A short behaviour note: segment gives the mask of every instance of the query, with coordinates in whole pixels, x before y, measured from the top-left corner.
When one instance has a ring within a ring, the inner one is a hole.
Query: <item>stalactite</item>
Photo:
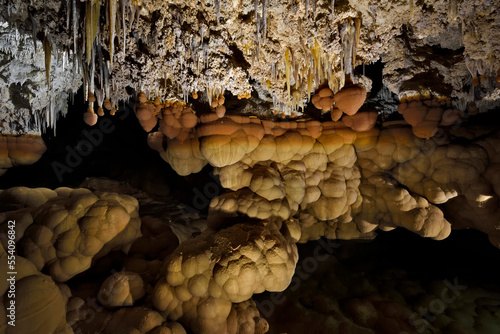
[[[47,128],[50,123],[50,99],[46,107],[45,108],[45,117],[42,124],[44,128],[44,133],[45,133]]]
[[[314,42],[314,47],[313,45],[310,49],[313,59],[314,76],[315,80],[315,85],[318,86],[321,82],[320,73],[321,75],[321,67],[322,69],[321,62],[320,54],[321,50],[321,47],[317,41],[316,39]]]
[[[140,7],[136,7],[138,8],[135,8],[135,21],[136,27],[139,27],[139,23],[140,13]],[[130,2],[130,7],[133,8],[135,7],[132,2],[131,4]]]
[[[40,123],[40,114],[41,113],[37,112],[34,114],[34,118],[35,128],[39,130],[37,131],[41,133],[43,129],[41,128]]]
[[[484,75],[486,72],[486,64],[481,60],[477,60],[476,62],[476,66],[478,74],[478,76]]]
[[[91,58],[91,54],[93,53],[93,44],[95,39],[97,35],[99,19],[100,9],[100,3],[92,1],[87,1],[86,12],[86,47],[87,63],[89,63]]]
[[[285,52],[285,71],[287,87],[288,99],[289,103],[290,102],[291,92],[290,83],[291,79],[290,58],[290,50],[288,47]]]
[[[262,34],[264,38],[266,37],[267,33],[267,5],[269,0],[262,0],[262,10],[263,28],[263,33]]]
[[[308,72],[307,79],[308,77],[307,91],[308,101],[310,100],[310,96],[312,91],[313,83],[313,74],[311,70],[311,67],[308,67]]]
[[[260,44],[260,22],[258,12],[258,4],[259,0],[254,0],[254,9],[256,24],[256,32],[257,48]]]
[[[203,45],[204,61],[204,69],[207,69],[208,67],[208,61],[210,49],[209,51],[209,45],[207,43]]]
[[[206,84],[206,89],[208,104],[211,105],[212,101],[212,94],[209,87],[209,84]]]
[[[360,34],[361,19],[359,18],[355,18],[354,21],[356,29],[355,32],[356,36],[355,37],[355,41],[353,53],[353,58],[352,63],[354,68],[356,65],[356,55],[358,47],[359,40]]]
[[[214,5],[215,5],[217,21],[217,26],[220,22],[220,4],[219,0],[214,0]]]
[[[104,100],[104,94],[102,90],[102,89],[99,88],[95,90],[95,95],[98,106],[98,107],[102,107]]]
[[[36,22],[33,16],[30,11],[29,15],[31,19],[32,25],[32,36],[34,48],[34,55],[36,52],[37,47],[36,45],[36,41],[37,41],[36,37],[37,31],[37,27]]]
[[[50,90],[50,78],[51,58],[51,54],[52,48],[49,40],[45,35],[43,44],[44,48],[45,61],[45,65],[47,84],[47,86]]]
[[[120,44],[122,41],[122,30],[121,28],[122,22],[120,17],[121,13],[121,7],[120,0],[116,0],[117,13],[115,23],[115,27],[116,31],[115,32],[115,36],[118,37]]]
[[[96,46],[99,65],[100,83],[101,90],[104,86],[104,62],[101,45],[97,43]],[[99,106],[102,106],[102,104],[99,104]]]
[[[114,41],[116,33],[116,27],[117,5],[117,0],[108,0],[109,8],[109,24],[108,28],[109,32],[109,49],[110,59],[111,69],[113,66],[114,44]]]
[[[66,25],[66,30],[69,30],[70,22],[71,7],[71,3],[70,1],[72,0],[67,0],[66,9],[67,18]]]
[[[77,52],[77,48],[78,28],[78,13],[76,5],[76,0],[72,0],[73,20],[73,38],[74,54],[75,56]]]
[[[188,103],[189,94],[189,90],[188,86],[184,85],[182,87],[183,99],[184,103]]]
[[[95,82],[94,84],[95,76],[95,48],[93,48],[91,53],[91,57],[90,62],[91,60],[89,75],[90,82],[89,83],[89,92],[93,94],[95,90]]]
[[[353,65],[352,61],[354,56],[353,54],[355,50],[355,39],[356,37],[354,29],[352,27],[352,22],[350,19],[344,23],[341,30],[341,38],[343,49],[343,62],[341,68],[345,73],[349,75],[352,74]]]
[[[457,0],[451,0],[450,2],[449,15],[449,19],[450,21],[454,21],[457,17],[458,15],[458,11]]]
[[[104,89],[106,98],[110,98],[111,97],[110,90],[109,70],[109,65],[108,67],[109,62],[106,62],[104,65]]]
[[[349,31],[348,29],[349,37],[349,42],[348,47],[350,47],[350,51],[349,56],[351,57],[350,61],[350,65],[351,67],[349,71],[352,75],[352,72],[355,66],[356,43],[356,32],[353,26],[352,21],[349,21]]]
[[[125,18],[126,12],[126,8],[125,1],[127,0],[121,0],[122,19],[123,25],[122,23],[123,37],[123,48],[124,58],[125,56],[126,44],[126,40],[127,28]]]
[[[294,54],[293,50],[290,51],[291,55],[291,70],[292,76],[294,80],[295,85],[298,81],[297,74],[298,76],[298,71],[296,67],[296,58]]]
[[[129,10],[129,26],[132,30],[133,25],[135,21],[135,13],[136,9],[134,5],[133,7],[129,0],[128,4]]]
[[[55,107],[54,94],[52,94],[51,97],[49,106],[51,125],[52,130],[53,128],[54,137],[56,134],[56,123],[57,117]]]
[[[470,57],[466,57],[465,60],[465,64],[467,69],[473,78],[474,77],[475,77],[477,72],[476,71],[475,62],[474,60],[469,58]]]

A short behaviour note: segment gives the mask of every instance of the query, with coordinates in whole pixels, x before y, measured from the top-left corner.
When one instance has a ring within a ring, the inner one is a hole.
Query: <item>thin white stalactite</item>
[[[95,86],[94,78],[95,74],[95,46],[92,47],[91,55],[90,74],[89,72],[90,80],[89,91],[94,94]]]
[[[99,107],[102,107],[104,99],[104,94],[102,89],[96,89],[95,91],[95,95],[97,103]]]
[[[109,65],[108,67],[109,62],[108,60],[105,64],[104,69],[104,86],[105,94],[107,98],[110,98],[110,89],[109,70]]]
[[[82,64],[83,79],[84,93],[84,97],[85,101],[88,101],[88,82],[87,73],[87,69],[85,65],[87,64],[83,63]]]
[[[184,103],[188,103],[189,93],[189,89],[187,85],[183,85],[185,86],[182,86],[182,90]]]
[[[51,93],[50,108],[51,124],[51,128],[53,129],[54,137],[56,134],[56,124],[57,118],[55,106],[54,94],[53,92]]]

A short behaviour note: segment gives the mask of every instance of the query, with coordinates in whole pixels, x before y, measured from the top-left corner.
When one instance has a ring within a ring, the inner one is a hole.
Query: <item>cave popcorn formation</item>
[[[500,249],[499,201],[500,191],[500,132],[495,126],[481,128],[467,124],[469,117],[499,108],[500,100],[500,16],[495,1],[295,1],[262,0],[206,1],[10,1],[1,5],[0,34],[1,75],[0,80],[0,176],[9,168],[36,163],[47,149],[41,135],[51,128],[56,135],[56,120],[73,109],[66,101],[82,87],[87,105],[81,120],[92,127],[106,114],[120,113],[120,101],[135,101],[134,112],[142,129],[149,133],[147,142],[179,175],[188,176],[210,164],[226,192],[211,199],[204,232],[184,235],[158,217],[139,216],[139,201],[132,196],[87,189],[18,187],[0,191],[0,229],[5,232],[9,218],[19,222],[15,241],[20,246],[18,288],[22,295],[36,295],[18,310],[19,322],[43,332],[70,333],[77,329],[103,333],[259,333],[268,332],[269,325],[259,312],[251,296],[266,291],[284,291],[290,284],[298,259],[297,244],[319,239],[373,239],[377,230],[390,231],[400,226],[421,236],[439,240],[447,238],[453,228],[475,228],[487,234],[492,245]],[[98,286],[70,290],[72,278],[103,266],[109,253],[119,250],[128,255],[123,270],[110,275]],[[375,82],[364,74],[365,65],[382,60],[382,88],[374,98]],[[1,236],[0,261],[5,261],[7,239]],[[98,306],[95,322],[84,321]],[[375,306],[378,301],[369,299],[358,302]],[[39,307],[41,312],[34,317],[29,310]],[[397,322],[400,330],[408,330],[405,322]],[[28,330],[20,326],[14,332],[23,333]],[[346,312],[359,306],[353,301]],[[49,299],[48,307],[38,305]]]

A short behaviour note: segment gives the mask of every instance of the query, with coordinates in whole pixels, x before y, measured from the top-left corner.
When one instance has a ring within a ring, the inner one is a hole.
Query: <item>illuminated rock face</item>
[[[267,322],[260,318],[253,302],[248,300],[255,293],[266,291],[283,291],[290,283],[298,257],[295,243],[301,235],[296,222],[288,222],[278,225],[269,222],[252,224],[238,224],[211,235],[205,234],[185,242],[170,256],[165,259],[160,279],[153,292],[153,305],[174,321],[179,319],[197,333],[239,333],[241,328],[246,328],[245,333],[263,333],[267,331]],[[248,318],[244,315],[238,315],[238,309],[254,308],[255,312]]]
[[[15,300],[14,311],[12,314],[8,307],[12,308],[12,306],[6,303],[0,305],[0,313],[3,317],[0,321],[0,330],[5,333],[31,333],[35,332],[72,333],[71,327],[67,324],[65,316],[66,312],[65,308],[67,299],[62,290],[55,283],[51,277],[40,273],[32,262],[18,255],[15,261],[16,274],[7,277],[8,281],[4,279],[0,286],[0,293],[4,300],[14,300],[9,294],[15,293]],[[2,244],[0,246],[0,265],[4,268],[8,268],[8,264],[7,253]],[[7,322],[12,321],[15,326],[8,325]],[[15,315],[9,319],[8,314]]]
[[[215,166],[223,187],[231,191],[214,198],[210,205],[210,216],[215,217],[245,216],[250,218],[283,220],[293,217],[299,218],[303,232],[301,241],[322,237],[347,239],[373,237],[373,232],[377,227],[387,231],[400,226],[426,237],[442,239],[449,235],[451,226],[437,205],[446,203],[451,206],[461,204],[471,208],[467,211],[488,218],[480,224],[471,222],[467,214],[459,217],[462,227],[475,227],[487,233],[498,248],[496,223],[493,217],[498,214],[498,181],[495,172],[498,172],[497,159],[498,134],[494,132],[485,139],[465,145],[452,144],[449,138],[438,137],[428,140],[417,138],[406,125],[389,125],[385,128],[361,132],[342,127],[342,123],[296,122],[275,123],[234,116],[204,123],[195,130],[201,154],[211,164]]]
[[[40,158],[46,150],[45,144],[42,138],[37,135],[22,135],[18,136],[14,135],[8,135],[0,134],[0,175],[4,174],[7,170],[9,168],[20,165],[29,165],[34,163],[40,159]]]
[[[498,246],[495,218],[498,206],[496,148],[498,136],[494,131],[485,139],[475,142],[477,135],[463,124],[460,131],[443,132],[429,140],[419,138],[413,129],[401,122],[386,123],[382,129],[374,128],[367,131],[357,132],[345,126],[346,121],[330,122],[305,121],[291,122],[276,122],[234,115],[219,118],[212,113],[201,116],[201,124],[192,130],[188,139],[169,143],[165,148],[163,136],[160,132],[150,134],[150,145],[169,157],[183,157],[180,161],[164,159],[182,176],[199,170],[197,163],[185,163],[193,160],[211,164],[219,176],[222,186],[230,191],[213,199],[210,205],[210,214],[213,220],[239,216],[264,220],[298,218],[303,228],[302,241],[322,237],[347,239],[356,238],[371,238],[376,227],[387,231],[400,226],[426,237],[442,239],[449,235],[451,226],[437,205],[466,202],[485,217],[490,217],[487,224],[464,223],[469,218],[461,217],[462,225],[476,227],[487,233],[494,244]],[[462,138],[469,144],[461,145],[452,143],[451,138]],[[426,114],[430,112],[428,107],[417,101]]]
[[[24,251],[24,256],[35,265],[38,270],[46,269],[55,281],[63,282],[84,271],[90,267],[92,260],[104,256],[112,250],[122,249],[127,251],[131,244],[140,234],[140,221],[137,211],[137,200],[131,197],[108,193],[96,195],[87,189],[58,188],[54,191],[44,188],[31,189],[23,187],[16,187],[0,192],[2,200],[2,213],[0,224],[0,228],[3,232],[0,240],[3,246],[7,245],[8,220],[16,220],[16,242]]]

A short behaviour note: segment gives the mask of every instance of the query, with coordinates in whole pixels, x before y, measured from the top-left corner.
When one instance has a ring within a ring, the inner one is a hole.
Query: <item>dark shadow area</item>
[[[83,97],[83,89],[75,97],[74,104],[69,106],[68,115],[58,118],[55,137],[50,130],[43,136],[47,150],[36,164],[28,166],[17,166],[9,169],[0,179],[0,190],[16,186],[57,188],[58,187],[78,187],[87,177],[104,177],[128,183],[132,186],[147,192],[151,197],[172,195],[185,204],[201,212],[207,212],[210,199],[223,192],[212,173],[212,169],[209,165],[200,173],[184,177],[180,176],[160,157],[159,153],[151,149],[146,142],[148,134],[143,130],[134,113],[134,97],[128,102],[120,103],[118,111],[113,117],[106,111],[104,116],[99,118],[98,123],[92,127],[85,124],[82,115],[88,109]],[[214,187],[203,187],[210,182],[214,183]],[[196,201],[203,203],[195,206]]]

